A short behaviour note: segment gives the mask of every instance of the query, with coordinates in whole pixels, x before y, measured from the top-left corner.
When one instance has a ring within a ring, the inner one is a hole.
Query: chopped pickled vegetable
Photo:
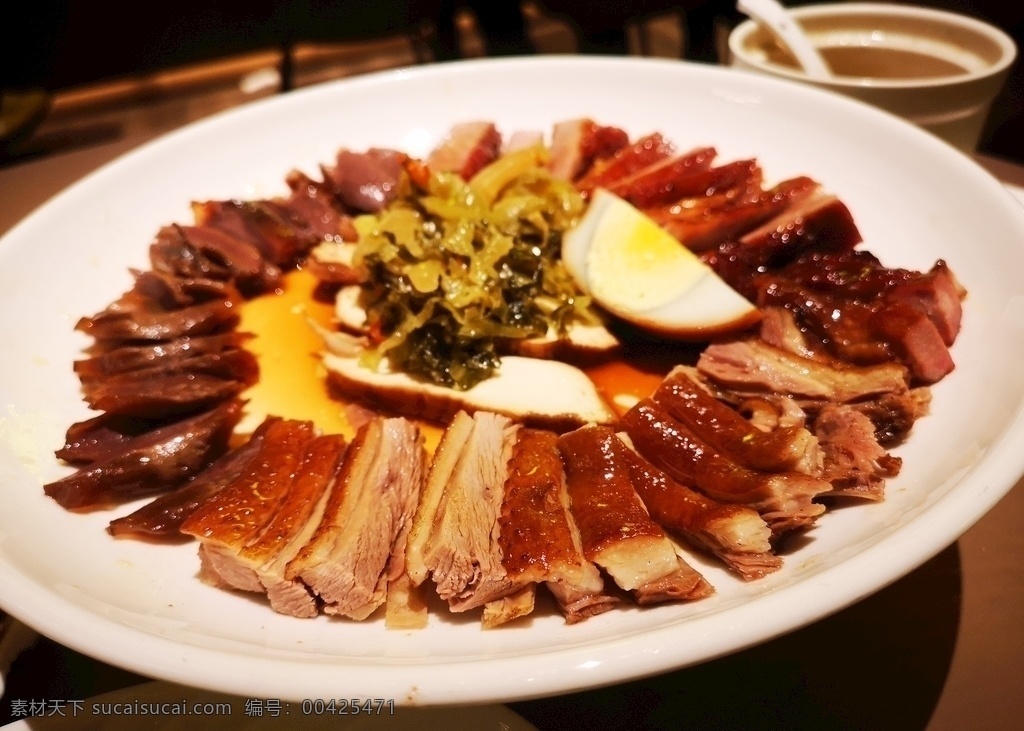
[[[354,262],[367,273],[361,300],[367,312],[373,346],[366,354],[367,366],[386,358],[390,367],[456,389],[466,389],[493,374],[498,365],[502,341],[564,333],[570,323],[596,323],[589,298],[582,294],[560,261],[561,237],[580,218],[586,204],[570,183],[553,178],[545,167],[547,151],[539,147],[521,150],[499,158],[467,182],[452,173],[431,173],[422,187],[407,179],[402,183],[403,194],[384,212],[356,220],[360,236]]]

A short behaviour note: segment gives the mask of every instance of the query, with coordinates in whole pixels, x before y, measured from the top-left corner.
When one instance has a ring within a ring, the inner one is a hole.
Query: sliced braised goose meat
[[[192,249],[224,268],[243,291],[248,294],[270,291],[280,283],[281,270],[277,265],[265,257],[256,246],[246,240],[240,239],[221,230],[207,226],[174,226],[173,230],[190,245]]]
[[[292,192],[289,198],[277,202],[296,219],[300,220],[305,233],[315,239],[323,241],[354,241],[358,236],[350,216],[345,213],[341,204],[334,196],[327,184],[321,181],[315,181],[300,171],[293,171],[287,176],[286,181]]]
[[[221,254],[214,251],[205,251],[190,242],[185,236],[180,225],[172,225],[161,228],[149,250],[149,257],[153,271],[165,275],[190,279],[232,280],[239,272],[231,270],[231,261]],[[259,270],[259,263],[255,262],[256,269]],[[247,254],[255,253],[250,250]]]
[[[600,597],[604,594],[604,583],[597,568],[584,556],[579,530],[572,515],[557,435],[551,431],[520,429],[508,466],[508,477],[504,486],[504,499],[501,507],[499,543],[502,550],[502,563],[509,578],[517,582],[546,583],[555,590],[553,585],[564,587],[555,596]],[[612,608],[612,602],[600,601],[594,603],[595,610]]]
[[[225,331],[235,327],[239,320],[238,309],[232,301],[216,300],[205,303],[168,311],[137,308],[118,310],[107,310],[89,318],[82,318],[76,325],[76,329],[97,340],[106,343],[173,340],[177,338],[203,336]]]
[[[426,462],[422,433],[406,419],[379,419],[362,426],[348,449],[337,484],[331,493],[318,528],[311,539],[288,564],[284,579],[303,581],[322,601],[326,613],[364,620],[385,602],[389,584],[399,576],[403,568],[408,526],[420,497]]]
[[[674,547],[658,524],[651,519],[631,483],[628,466],[621,455],[621,444],[610,427],[588,426],[561,436],[558,443],[565,465],[572,512],[579,527],[584,551],[587,558],[603,568],[624,591],[635,591],[675,573],[679,567],[679,560]]]
[[[207,408],[240,394],[247,385],[235,379],[189,373],[174,373],[148,377],[136,377],[134,372],[98,381],[85,389],[85,401],[94,409],[120,415],[143,418],[163,418]]]
[[[335,168],[324,170],[325,180],[337,200],[349,211],[374,213],[383,210],[398,196],[400,182],[408,156],[403,153],[391,150],[374,148],[360,154],[343,148],[337,153]]]
[[[598,187],[608,187],[616,182],[634,174],[643,169],[673,155],[675,151],[674,146],[657,132],[639,139],[635,142],[618,150],[612,156],[596,162],[592,166],[583,176],[576,181],[576,188],[586,195]]]
[[[743,467],[699,438],[685,425],[669,416],[667,412],[650,399],[644,399],[622,417],[623,427],[638,452],[651,462],[682,483],[692,485],[715,500],[748,505],[757,510],[776,535],[811,526],[825,508],[813,502],[815,497],[830,490],[831,486],[823,480],[799,472],[762,472]]]
[[[273,520],[285,496],[289,491],[305,450],[315,437],[312,422],[281,420],[270,423],[257,452],[240,474],[194,511],[184,522],[181,532],[199,539],[202,565],[200,576],[203,580],[216,586],[225,586],[248,591],[263,592],[264,588],[253,566],[238,559],[239,554],[248,546],[257,542]]]
[[[260,425],[243,445],[224,454],[182,486],[160,496],[128,515],[112,520],[108,526],[108,532],[119,537],[154,539],[158,541],[177,541],[184,538],[181,528],[185,520],[201,505],[240,475],[260,449],[270,425],[278,421],[279,417],[270,417]]]
[[[318,614],[316,599],[308,587],[300,581],[286,578],[286,566],[310,540],[321,523],[331,491],[335,485],[346,449],[346,441],[339,435],[324,435],[314,439],[307,446],[289,489],[282,499],[274,516],[258,539],[250,543],[238,553],[237,559],[245,565],[252,567],[266,591],[272,608],[279,613],[300,617],[312,617]]]
[[[820,442],[824,457],[822,477],[830,482],[834,488],[827,494],[831,496],[851,496],[876,501],[883,500],[885,479],[898,475],[902,464],[900,459],[889,454],[877,441],[874,425],[865,414],[848,405],[828,405],[821,410],[814,422],[814,430]]]
[[[774,393],[837,402],[847,402],[878,394],[907,391],[909,373],[905,367],[897,363],[886,363],[863,367],[831,365],[792,354],[757,340],[738,340],[725,343],[714,343],[704,350],[697,362],[698,370],[710,379],[730,388],[748,392]]]
[[[176,487],[205,468],[226,451],[231,434],[242,415],[242,402],[233,399],[213,409],[142,433],[123,442],[119,449],[64,478],[44,486],[44,492],[66,509],[84,509],[108,506]]]
[[[633,591],[633,595],[639,605],[649,605],[672,601],[692,601],[707,597],[714,593],[714,588],[701,574],[690,566],[681,558],[677,556],[677,570],[665,576],[645,584]]]
[[[241,296],[231,281],[208,278],[187,278],[154,271],[132,271],[135,278],[133,291],[136,295],[152,301],[165,310],[176,309],[215,300],[241,302]]]
[[[276,207],[273,203],[260,201],[248,202],[233,200],[193,203],[192,208],[197,225],[203,228],[212,228],[253,246],[265,260],[278,267],[289,267],[316,242],[316,238],[299,228],[298,222],[289,219],[287,211]]]
[[[778,428],[767,432],[758,429],[731,407],[717,400],[691,378],[685,370],[678,368],[669,373],[651,397],[673,417],[684,423],[703,440],[733,457],[741,464],[754,469],[769,471],[798,470],[800,466],[816,462],[815,456],[808,459],[808,452],[816,452],[816,441],[810,432],[803,428]]]
[[[469,180],[480,170],[498,158],[502,145],[502,137],[492,122],[479,121],[458,124],[452,127],[448,134],[434,150],[427,156],[426,162],[431,171],[456,173],[465,180]]]
[[[815,360],[829,360],[828,356],[822,354],[820,345],[813,347],[806,335],[797,324],[791,311],[783,307],[760,307],[762,317],[758,334],[761,341],[771,346],[804,358]]]
[[[118,373],[103,373],[95,375],[89,373],[90,368],[75,368],[79,373],[87,399],[91,398],[93,393],[112,391],[116,391],[123,387],[130,389],[135,381],[157,380],[166,376],[184,374],[204,375],[227,380],[233,380],[245,385],[250,385],[258,381],[258,364],[254,356],[248,351],[241,348],[229,348],[220,352],[196,353],[187,358],[169,359],[151,366]]]
[[[716,501],[676,481],[624,444],[622,454],[629,468],[630,480],[653,520],[670,532],[691,544],[716,556],[745,580],[758,579],[779,569],[783,562],[774,552],[770,542],[772,535],[771,530],[756,510],[747,506]]]
[[[499,517],[501,513],[509,461],[519,428],[505,417],[481,411],[471,416],[462,411],[456,415],[439,444],[411,530],[407,554],[407,569],[414,582],[421,583],[429,573],[442,600],[446,600],[453,611],[465,611],[502,597],[520,588],[526,581],[518,581],[509,576],[503,565]]]
[[[595,162],[609,157],[625,147],[629,143],[628,136],[622,129],[598,125],[592,119],[582,118],[560,122],[554,125],[548,167],[554,176],[565,180],[574,181],[591,169]]]
[[[103,413],[87,420],[73,424],[66,433],[64,446],[55,452],[56,457],[68,463],[79,465],[91,463],[117,455],[128,441],[165,424],[166,420],[139,418]]]
[[[368,403],[380,409],[446,424],[459,410],[492,412],[518,419],[530,426],[565,431],[590,422],[613,423],[615,415],[601,397],[593,383],[582,370],[565,363],[512,356],[502,357],[497,374],[464,391],[460,391],[416,380],[404,373],[370,369],[363,366],[358,356],[326,354],[323,359],[329,382],[341,395]]]
[[[104,349],[92,357],[75,362],[74,369],[82,380],[104,378],[119,374],[157,367],[170,367],[187,370],[187,363],[193,359],[237,351],[252,335],[233,331],[205,336],[177,338],[173,340],[137,345],[123,345]]]

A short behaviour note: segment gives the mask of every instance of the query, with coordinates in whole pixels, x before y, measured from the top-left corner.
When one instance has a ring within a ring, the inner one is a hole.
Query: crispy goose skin
[[[306,447],[314,437],[314,428],[311,422],[283,420],[272,423],[267,430],[258,452],[239,476],[218,492],[215,498],[203,504],[183,524],[182,531],[199,539],[206,545],[224,548],[235,556],[248,545],[258,540],[277,512],[280,502],[291,486],[292,478]]]
[[[755,509],[746,506],[716,501],[676,481],[631,449],[623,445],[622,457],[629,467],[630,480],[653,519],[666,530],[715,555],[745,580],[757,579],[780,568],[783,562],[774,553],[770,542],[771,530]]]
[[[579,527],[584,551],[587,558],[602,567],[623,590],[632,591],[677,571],[677,557],[674,548],[660,527],[651,519],[631,484],[628,467],[616,452],[617,437],[610,427],[588,426],[561,436],[558,445],[564,460],[572,511]]]
[[[111,521],[107,530],[114,536],[174,541],[182,539],[181,527],[185,520],[201,505],[240,475],[260,449],[270,424],[278,421],[278,417],[268,417],[243,445],[223,455],[187,483],[170,492],[160,496],[128,515]]]
[[[429,571],[439,595],[455,611],[464,611],[501,597],[518,588],[518,584],[508,576],[502,563],[502,551],[499,542],[499,522],[509,461],[518,428],[507,417],[478,411],[471,418],[463,413],[456,417],[450,438],[447,431],[443,441],[452,440],[439,448],[440,460],[436,458],[429,474],[424,501],[419,508],[412,530],[408,561],[410,576],[422,577],[424,568]]]
[[[549,431],[521,429],[510,459],[501,512],[499,541],[502,551],[502,562],[509,578],[515,581],[546,582],[557,597],[574,596],[575,612],[581,611],[581,597],[590,597],[594,611],[611,608],[615,602],[603,599],[604,587],[599,571],[584,555],[579,530],[571,513],[562,460],[557,443],[557,435]]]
[[[691,379],[684,369],[675,369],[660,384],[652,398],[673,417],[688,425],[700,438],[733,457],[744,466],[765,471],[783,471],[797,468],[806,458],[808,451],[817,448],[813,435],[805,428],[780,428],[765,432],[756,428],[739,413],[716,399]]]
[[[674,419],[651,399],[644,399],[625,414],[622,421],[625,430],[639,453],[679,481],[694,486],[715,500],[749,505],[759,512],[775,534],[808,527],[825,508],[813,502],[814,497],[829,490],[831,486],[823,480],[798,472],[760,472],[741,466],[697,437],[687,426]]]
[[[326,612],[363,620],[385,602],[393,554],[405,552],[403,527],[410,520],[419,500],[426,459],[422,433],[408,420],[378,418],[363,426],[347,452],[336,487],[332,490],[319,526],[311,539],[288,564],[284,576],[288,580],[299,579],[321,598]]]
[[[308,444],[290,488],[283,498],[275,515],[259,539],[248,544],[238,555],[239,560],[253,567],[268,595],[272,608],[279,613],[300,617],[312,617],[318,614],[317,603],[312,593],[302,582],[285,578],[287,564],[310,539],[320,523],[331,491],[337,478],[346,449],[345,439],[338,435],[325,435],[316,438]]]
[[[226,450],[230,436],[242,413],[242,402],[233,399],[208,411],[156,428],[129,439],[115,452],[84,467],[70,476],[44,486],[44,491],[66,509],[87,509],[114,504],[175,487],[207,466]]]

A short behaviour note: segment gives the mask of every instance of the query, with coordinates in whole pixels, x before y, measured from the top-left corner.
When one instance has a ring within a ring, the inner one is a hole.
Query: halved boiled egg
[[[663,335],[688,339],[699,339],[747,327],[761,317],[756,307],[732,288],[692,252],[643,213],[621,198],[603,189],[593,192],[589,207],[577,225],[563,236],[562,261],[580,287],[608,312],[643,329]]]

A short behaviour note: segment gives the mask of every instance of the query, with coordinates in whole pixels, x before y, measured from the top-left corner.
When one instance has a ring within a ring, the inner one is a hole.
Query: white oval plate
[[[400,704],[484,703],[554,694],[607,684],[699,662],[784,633],[847,605],[903,575],[949,544],[1009,490],[1024,469],[1024,285],[1024,212],[1008,192],[966,157],[905,123],[854,102],[797,85],[723,69],[652,60],[562,57],[456,63],[369,76],[289,94],[188,127],[119,160],[66,191],[19,225],[0,244],[0,334],[6,347],[0,366],[0,490],[0,604],[39,631],[80,651],[153,677],[240,695],[296,700],[319,697],[393,698]],[[51,457],[69,424],[87,415],[70,363],[88,341],[71,330],[78,317],[98,311],[131,285],[128,267],[146,267],[148,242],[162,224],[187,221],[192,199],[265,196],[284,192],[284,175],[295,166],[313,172],[341,147],[391,146],[423,155],[454,122],[493,119],[503,132],[550,128],[553,122],[582,116],[626,128],[633,136],[659,130],[680,147],[716,145],[722,160],[757,157],[771,181],[808,173],[848,204],[870,248],[889,266],[928,268],[938,257],[947,260],[969,291],[963,332],[953,350],[958,369],[934,389],[934,408],[897,452],[905,461],[904,473],[890,482],[886,502],[830,512],[787,559],[784,571],[747,585],[706,561],[693,560],[719,591],[700,603],[614,611],[570,628],[554,613],[543,613],[513,627],[481,632],[476,617],[434,616],[426,631],[386,631],[381,621],[300,620],[274,614],[263,601],[200,584],[194,545],[160,546],[110,538],[103,529],[115,513],[69,514],[44,496],[40,485],[68,472]]]

